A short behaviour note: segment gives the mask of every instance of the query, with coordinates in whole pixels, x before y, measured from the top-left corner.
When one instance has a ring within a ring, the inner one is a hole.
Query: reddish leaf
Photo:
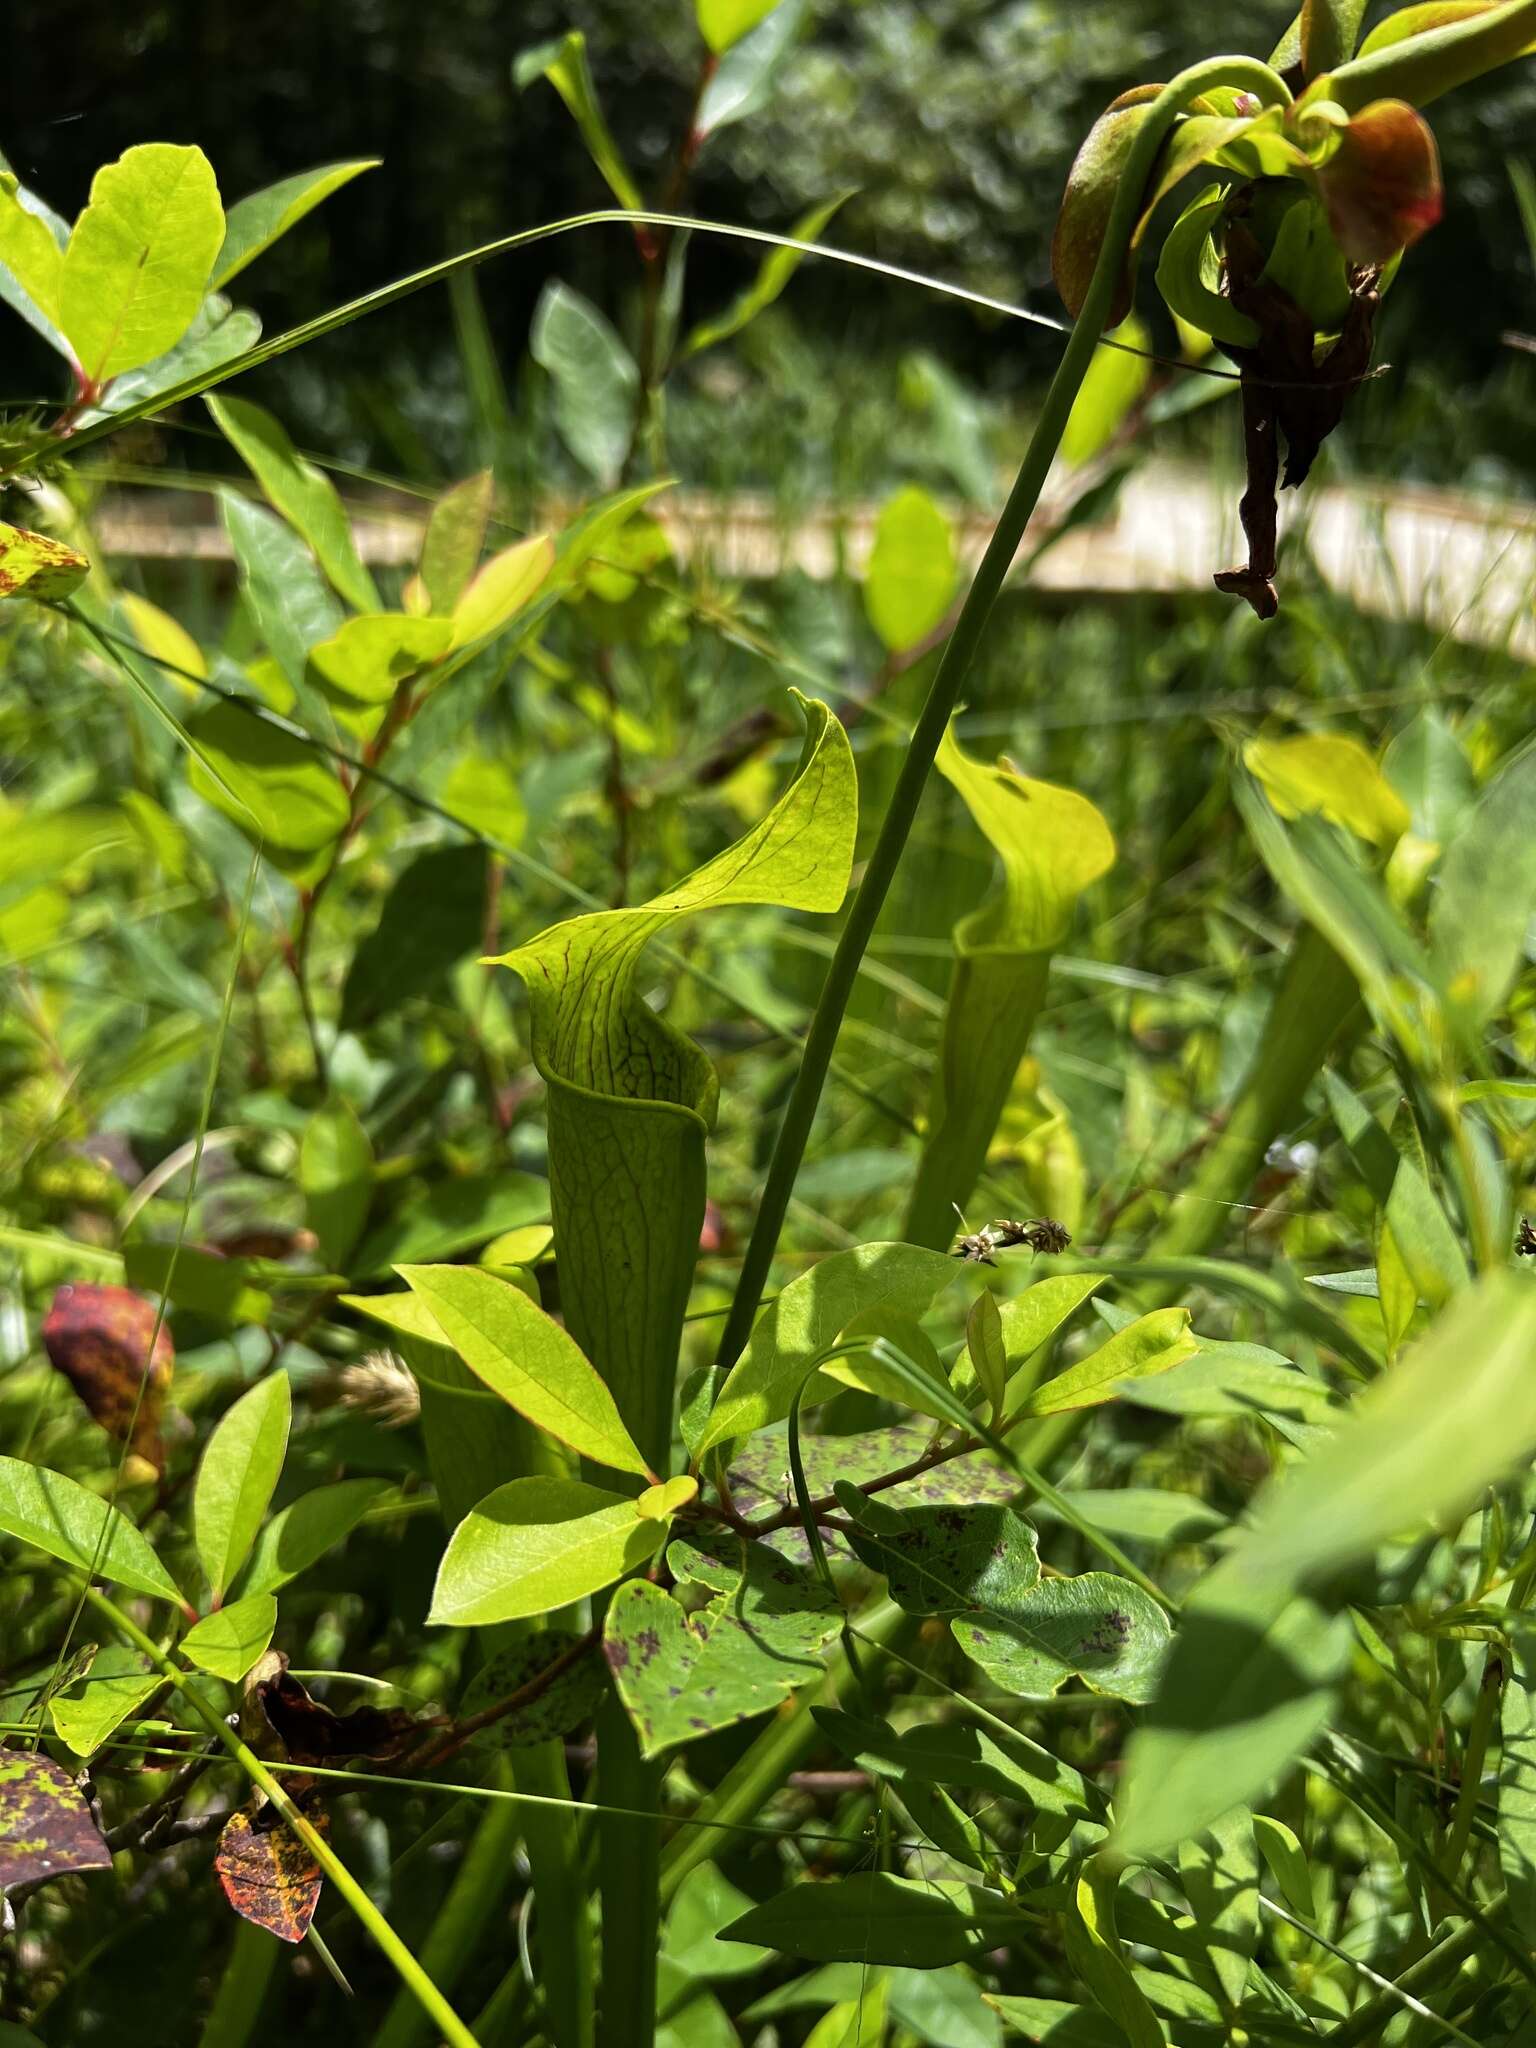
[[[1433,134],[1418,112],[1401,100],[1382,100],[1365,107],[1344,129],[1337,150],[1318,173],[1318,182],[1335,238],[1350,261],[1371,266],[1381,266],[1432,228],[1441,217],[1443,202],[1438,153]]]
[[[111,1867],[111,1855],[97,1828],[87,1804],[68,1774],[45,1756],[0,1749],[0,1890],[76,1871]]]
[[[322,1888],[322,1873],[310,1850],[260,1793],[229,1817],[220,1835],[214,1866],[226,1896],[236,1913],[288,1943],[299,1943],[309,1930]],[[330,1824],[319,1790],[311,1784],[303,1789],[289,1788],[295,1805],[318,1834],[328,1838]]]
[[[164,1466],[159,1426],[164,1396],[172,1377],[175,1347],[164,1323],[156,1334],[156,1310],[143,1297],[121,1286],[65,1285],[57,1291],[41,1330],[51,1364],[65,1376],[94,1419],[119,1441],[129,1437],[131,1450],[159,1470]]]
[[[1155,84],[1135,88],[1116,99],[1090,130],[1070,170],[1052,244],[1052,271],[1060,296],[1075,319],[1082,307],[1097,263],[1119,179],[1149,105],[1163,88]],[[1132,275],[1128,264],[1106,322],[1107,328],[1117,325],[1131,307]]]
[[[426,1729],[440,1724],[440,1716],[416,1716],[404,1710],[359,1707],[341,1716],[311,1696],[305,1687],[280,1667],[274,1674],[261,1676],[248,1688],[292,1763],[323,1765],[336,1758],[361,1757],[376,1761],[390,1760],[402,1754]]]

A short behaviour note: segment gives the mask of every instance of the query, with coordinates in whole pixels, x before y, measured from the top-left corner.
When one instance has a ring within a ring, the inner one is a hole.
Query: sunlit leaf
[[[1282,818],[1314,811],[1387,852],[1412,822],[1406,806],[1365,748],[1355,739],[1339,734],[1309,734],[1282,740],[1256,740],[1244,747],[1244,759]]]
[[[0,1457],[0,1531],[59,1559],[74,1570],[179,1604],[182,1596],[144,1536],[119,1510],[63,1475],[12,1457]]]
[[[617,480],[635,432],[639,398],[639,370],[617,332],[597,307],[557,279],[546,286],[535,312],[529,345],[534,360],[547,372],[553,385],[555,420],[563,440],[581,465],[602,485],[610,488]]]
[[[802,251],[772,247],[762,261],[754,280],[720,313],[701,322],[689,332],[676,353],[679,363],[738,334],[783,294],[803,259]],[[849,195],[843,193],[806,211],[788,231],[794,241],[815,242]],[[714,0],[717,5],[757,5],[757,0]],[[774,0],[766,0],[760,11],[767,12]],[[710,0],[700,0],[701,6],[710,4]]]
[[[1036,1389],[1022,1406],[1022,1413],[1044,1416],[1092,1406],[1116,1398],[1127,1383],[1165,1372],[1193,1357],[1197,1349],[1187,1309],[1177,1307],[1149,1312],[1115,1333],[1104,1345]]]
[[[1105,1572],[1041,1579],[1021,1602],[1002,1613],[968,1613],[952,1621],[952,1632],[963,1650],[1001,1687],[1025,1697],[1045,1698],[1074,1676],[1094,1691],[1141,1703],[1154,1695],[1171,1635],[1166,1613],[1133,1583]]]
[[[258,1793],[229,1817],[220,1836],[213,1866],[229,1903],[237,1914],[281,1940],[296,1944],[308,1934],[322,1889],[322,1873],[310,1849],[289,1827],[275,1808]],[[289,1793],[311,1827],[323,1837],[329,1834],[329,1823],[321,1792],[314,1787]]]
[[[953,1614],[976,1608],[998,1617],[1013,1617],[1028,1607],[1041,1573],[1034,1529],[1006,1506],[889,1508],[877,1498],[864,1498],[851,1486],[838,1489],[839,1502],[854,1519],[844,1538],[865,1566],[886,1576],[891,1597],[909,1612],[924,1615]]]
[[[246,1596],[274,1591],[295,1578],[348,1535],[389,1488],[382,1478],[355,1478],[304,1493],[268,1521],[256,1541],[244,1582]]]
[[[484,1498],[454,1530],[439,1568],[429,1620],[436,1625],[478,1626],[544,1613],[600,1590],[642,1563],[666,1542],[668,1522],[639,1516],[634,1500],[578,1481],[549,1478],[524,1478],[511,1481]]]
[[[891,653],[911,650],[941,623],[955,593],[958,575],[952,524],[927,492],[911,484],[894,494],[881,509],[865,575],[864,606],[879,638]]]
[[[701,141],[726,126],[750,117],[770,102],[777,74],[799,36],[806,17],[808,0],[779,0],[779,4],[724,54],[701,95],[696,118],[696,131]]]
[[[700,32],[713,52],[721,54],[758,24],[777,5],[777,0],[695,0],[695,8]]]
[[[1092,461],[1112,443],[1149,384],[1153,366],[1148,358],[1153,339],[1144,322],[1134,313],[1113,330],[1106,340],[1122,343],[1123,347],[1101,347],[1094,356],[1072,407],[1059,452],[1063,460],[1076,466]]]
[[[468,579],[453,603],[450,646],[457,649],[494,636],[509,627],[548,578],[556,560],[555,547],[547,535],[535,535],[496,554]]]
[[[91,1756],[165,1681],[138,1651],[109,1644],[93,1653],[87,1669],[71,1684],[50,1695],[49,1713],[59,1738],[79,1757]]]
[[[245,1392],[223,1415],[208,1440],[199,1465],[192,1496],[192,1527],[198,1555],[216,1601],[228,1586],[248,1556],[284,1463],[291,1415],[291,1396],[287,1374],[275,1369]]]
[[[335,163],[290,176],[242,199],[227,211],[224,238],[213,269],[212,285],[221,288],[327,198],[363,172],[379,166],[379,158]]]
[[[246,1597],[202,1619],[182,1638],[179,1647],[184,1656],[200,1669],[231,1682],[239,1681],[258,1661],[268,1648],[277,1620],[277,1605],[269,1592],[259,1592]]]
[[[309,545],[333,587],[356,612],[378,613],[383,606],[375,583],[360,559],[343,503],[326,473],[300,456],[275,416],[246,400],[211,393],[203,399],[211,416],[256,478],[269,502]]]
[[[0,523],[0,600],[22,597],[51,602],[67,597],[89,574],[91,563],[74,549],[49,537]]]
[[[566,103],[595,164],[622,207],[638,212],[643,206],[642,196],[620,153],[598,103],[587,59],[585,35],[573,30],[566,35],[522,52],[513,65],[513,81],[521,91],[540,78],[548,78]]]

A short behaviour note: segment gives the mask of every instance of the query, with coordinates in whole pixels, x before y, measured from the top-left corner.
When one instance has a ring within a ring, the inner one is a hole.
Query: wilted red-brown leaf
[[[172,1377],[175,1346],[164,1323],[155,1333],[156,1310],[145,1298],[122,1286],[64,1285],[56,1293],[41,1332],[51,1364],[63,1374],[96,1421],[118,1440],[129,1439],[131,1450],[160,1471],[164,1461],[159,1429],[164,1396]]]
[[[45,1756],[0,1749],[0,1890],[76,1871],[111,1867],[112,1857],[81,1794],[67,1773]]]
[[[1416,110],[1401,100],[1381,100],[1368,105],[1349,122],[1334,154],[1317,175],[1333,233],[1346,257],[1357,264],[1379,266],[1416,241],[1442,218],[1443,200],[1438,152],[1433,133]]]
[[[1156,84],[1138,87],[1118,97],[1092,127],[1071,167],[1052,242],[1052,274],[1067,310],[1076,319],[1085,300],[1102,245],[1119,179],[1149,105],[1163,88]],[[1128,264],[1105,326],[1116,326],[1131,306],[1132,275]]]
[[[405,1710],[360,1707],[341,1715],[312,1697],[304,1686],[280,1665],[274,1673],[263,1673],[248,1689],[291,1762],[322,1765],[338,1758],[358,1757],[384,1762],[400,1755],[427,1729],[438,1724],[440,1717],[415,1715]]]
[[[322,1873],[310,1850],[280,1816],[275,1807],[258,1795],[230,1816],[221,1833],[214,1867],[229,1903],[238,1914],[286,1942],[302,1942],[313,1919],[322,1887]],[[319,1789],[311,1785],[304,1789],[288,1788],[296,1806],[317,1833],[328,1839],[329,1822]]]

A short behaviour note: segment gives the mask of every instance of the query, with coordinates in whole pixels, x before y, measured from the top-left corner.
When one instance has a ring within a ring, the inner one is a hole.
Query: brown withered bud
[[[165,1464],[160,1428],[164,1397],[173,1375],[174,1344],[163,1321],[156,1331],[156,1311],[150,1302],[127,1288],[106,1285],[74,1284],[58,1288],[42,1327],[42,1339],[51,1364],[66,1378],[94,1419],[109,1433],[159,1473]]]
[[[1536,1256],[1536,1230],[1528,1218],[1522,1217],[1518,1229],[1514,1248],[1517,1255],[1529,1257]]]
[[[1053,1255],[1065,1252],[1071,1244],[1071,1235],[1061,1223],[1048,1218],[1023,1221],[1004,1219],[995,1220],[990,1227],[990,1238],[1000,1248],[1027,1246],[1036,1253]]]

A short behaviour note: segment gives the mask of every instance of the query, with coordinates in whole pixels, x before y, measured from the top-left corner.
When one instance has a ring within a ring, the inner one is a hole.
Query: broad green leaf
[[[49,1712],[57,1734],[76,1756],[91,1756],[165,1681],[138,1651],[110,1644],[97,1650],[83,1673],[74,1682],[49,1697]]]
[[[857,1998],[840,2003],[823,2015],[807,2039],[805,2048],[869,2048],[885,2039],[890,1990],[887,1978],[877,1977],[867,1982]]]
[[[1328,1426],[1343,1413],[1327,1382],[1296,1369],[1279,1354],[1256,1346],[1215,1343],[1197,1338],[1198,1350],[1165,1374],[1128,1382],[1121,1397],[1135,1405],[1166,1414],[1200,1416],[1263,1416],[1283,1427],[1286,1421],[1307,1427]]]
[[[1254,347],[1260,339],[1256,322],[1236,309],[1220,289],[1222,262],[1212,238],[1225,208],[1226,188],[1216,183],[1203,189],[1183,211],[1164,238],[1156,269],[1156,285],[1170,311],[1193,330],[1229,347]]]
[[[377,925],[357,945],[342,988],[341,1029],[353,1032],[368,1027],[415,998],[437,994],[452,968],[480,946],[484,931],[487,887],[485,850],[478,846],[450,845],[422,852],[401,869],[383,902]]]
[[[1103,1276],[1089,1274],[1061,1274],[1039,1281],[1001,1306],[1001,1317],[1009,1392],[1006,1405],[1009,1413],[1015,1412],[1032,1389],[1032,1377],[1023,1370],[1079,1308],[1103,1283]]]
[[[540,78],[547,78],[560,94],[574,119],[596,167],[621,206],[632,211],[643,210],[643,198],[618,149],[598,103],[586,55],[586,37],[577,30],[522,53],[513,64],[513,81],[521,91]]]
[[[447,620],[392,613],[372,613],[347,619],[332,636],[309,649],[309,671],[326,693],[341,700],[343,708],[382,706],[394,698],[402,682],[438,661],[451,647],[452,630]]]
[[[983,1791],[1067,1821],[1098,1820],[1105,1802],[1072,1767],[1023,1735],[982,1730],[960,1722],[921,1721],[898,1734],[886,1725],[834,1709],[815,1708],[812,1715],[823,1732],[849,1759],[903,1787],[909,1780],[948,1788]]]
[[[384,1273],[398,1264],[430,1264],[455,1258],[460,1252],[475,1250],[507,1230],[550,1219],[550,1184],[529,1174],[504,1169],[480,1175],[468,1175],[439,1182],[410,1197],[389,1220],[369,1235],[352,1262],[358,1278]]]
[[[647,1475],[647,1464],[622,1423],[613,1395],[570,1335],[518,1290],[478,1267],[400,1265],[396,1270],[428,1307],[443,1336],[476,1375],[528,1419],[588,1459],[620,1471]]]
[[[21,597],[52,602],[68,596],[90,573],[90,562],[78,552],[53,538],[0,523],[0,601]]]
[[[1281,817],[1288,818],[1314,811],[1387,853],[1412,823],[1407,807],[1366,749],[1356,740],[1341,734],[1309,734],[1282,740],[1255,740],[1244,748],[1243,758]]]
[[[983,1291],[976,1299],[966,1324],[967,1352],[976,1375],[976,1379],[988,1403],[994,1426],[1001,1415],[1008,1374],[1008,1354],[1002,1317],[991,1291]]]
[[[533,359],[547,372],[553,384],[555,423],[568,449],[600,485],[610,489],[617,480],[632,441],[638,416],[639,371],[619,335],[599,309],[557,279],[545,286],[535,313],[529,344]]]
[[[57,277],[56,317],[86,377],[95,385],[164,354],[178,342],[199,313],[226,227],[214,172],[200,149],[156,143],[135,146],[96,173],[87,206],[76,222]]]
[[[265,1325],[272,1311],[272,1295],[250,1283],[247,1261],[228,1259],[190,1246],[141,1241],[124,1248],[125,1276],[130,1287],[165,1294],[170,1301],[224,1323]]]
[[[1431,707],[1423,710],[1392,740],[1383,757],[1382,768],[1394,789],[1409,807],[1412,832],[1421,839],[1441,846],[1452,841],[1467,819],[1476,797],[1472,766],[1463,745],[1442,716]]]
[[[540,534],[519,542],[491,557],[467,582],[453,604],[450,647],[458,649],[492,637],[509,627],[549,578],[557,556],[549,536]]]
[[[438,795],[444,809],[498,846],[514,846],[522,839],[527,819],[517,775],[507,761],[463,752],[455,762]]]
[[[958,1264],[943,1254],[904,1244],[872,1244],[829,1255],[784,1288],[758,1319],[747,1345],[722,1388],[701,1443],[701,1451],[735,1436],[746,1436],[789,1415],[795,1394],[842,1332],[859,1315],[876,1307],[914,1318],[922,1316],[958,1273]]]
[[[1469,1035],[1476,1034],[1500,1009],[1523,962],[1526,936],[1536,908],[1536,747],[1526,747],[1507,763],[1479,798],[1470,820],[1452,842],[1443,862],[1430,914],[1430,934],[1434,961],[1458,1022]]]
[[[844,1538],[862,1563],[887,1577],[891,1597],[909,1613],[940,1616],[978,1608],[997,1618],[1012,1618],[1029,1609],[1041,1573],[1034,1529],[1006,1506],[891,1508],[845,1484],[838,1489],[839,1500],[853,1520]]]
[[[1464,12],[1440,0],[1426,8],[1410,7],[1392,15],[1367,37],[1356,59],[1335,69],[1328,83],[1328,97],[1352,113],[1379,99],[1396,98],[1420,108],[1441,94],[1536,50],[1536,11],[1527,4],[1495,4]]]
[[[202,1619],[183,1637],[178,1647],[188,1660],[202,1670],[233,1683],[238,1682],[266,1652],[277,1622],[277,1604],[268,1591],[249,1595]]]
[[[451,487],[434,503],[423,535],[419,574],[434,614],[451,613],[480,560],[494,496],[494,474],[487,468]]]
[[[1236,2008],[1246,1995],[1252,1959],[1259,1944],[1259,1865],[1252,1815],[1245,1806],[1237,1806],[1212,1827],[1180,1846],[1179,1867],[1181,1882],[1209,1963],[1227,2007]]]
[[[193,756],[188,772],[193,788],[248,833],[253,819],[264,846],[281,864],[302,867],[335,841],[348,824],[349,806],[345,790],[327,760],[294,736],[228,703],[216,703],[188,726],[201,757]]]
[[[764,258],[753,281],[721,313],[694,326],[680,346],[677,357],[679,363],[738,334],[782,295],[804,257],[800,250],[773,247]],[[841,194],[809,210],[794,223],[788,233],[797,241],[814,242],[846,200],[847,194]]]
[[[965,755],[949,730],[935,759],[1001,861],[1001,887],[954,928],[956,957],[946,1009],[943,1039],[928,1108],[928,1133],[906,1220],[907,1236],[934,1245],[948,1242],[955,1204],[966,1204],[983,1167],[1044,997],[1051,953],[1066,934],[1078,899],[1114,862],[1116,846],[1102,813],[1070,790],[1023,776],[1004,762],[989,767]]]
[[[847,1436],[810,1436],[802,1430],[800,1443],[807,1484],[813,1496],[828,1493],[838,1479],[858,1487],[917,1461],[932,1442],[932,1427],[914,1422]],[[1024,1490],[1024,1484],[988,1451],[980,1450],[945,1462],[880,1495],[887,1506],[960,1505],[1011,1501]],[[792,1500],[785,1439],[776,1432],[756,1436],[739,1445],[729,1471],[733,1489],[750,1488],[783,1505]]]
[[[1164,2048],[1165,2036],[1156,2016],[1140,1990],[1121,1949],[1115,1926],[1116,1876],[1093,1863],[1077,1878],[1074,1897],[1063,1919],[1064,1948],[1068,1964],[1133,2048]]]
[[[722,54],[773,10],[778,0],[695,0],[695,9],[700,33],[713,52]]]
[[[807,14],[807,0],[781,0],[779,4],[725,52],[701,96],[695,122],[696,133],[702,141],[728,125],[751,116],[769,103],[779,70],[797,39]]]
[[[570,1630],[544,1626],[490,1656],[465,1689],[458,1710],[464,1719],[525,1689],[563,1658],[563,1668],[525,1703],[479,1731],[472,1740],[472,1749],[482,1755],[496,1750],[524,1748],[554,1738],[563,1738],[592,1717],[609,1690],[606,1668],[595,1644],[582,1647],[584,1638]]]
[[[1516,1927],[1524,1944],[1536,1942],[1536,1631],[1522,1621],[1514,1627],[1509,1665],[1501,1701],[1501,1740],[1498,1793],[1498,1836],[1500,1860]]]
[[[613,1390],[626,1426],[649,1461],[660,1468],[671,1429],[671,1393],[704,1203],[704,1138],[713,1121],[719,1084],[704,1053],[659,1017],[634,986],[644,949],[679,917],[710,908],[761,902],[823,913],[840,907],[851,865],[857,809],[856,779],[847,734],[822,704],[801,698],[808,736],[796,778],[760,824],[674,888],[639,907],[592,914],[556,926],[503,958],[529,989],[533,1059],[547,1084],[551,1191],[567,1321],[581,1348]]]
[[[1104,1572],[1073,1577],[1041,1578],[1024,1599],[1000,1612],[968,1613],[951,1622],[952,1632],[963,1650],[999,1685],[1026,1698],[1047,1698],[1074,1676],[1094,1691],[1141,1704],[1154,1696],[1172,1634],[1164,1611],[1132,1582]]]
[[[911,650],[941,623],[956,591],[958,573],[952,523],[925,490],[912,484],[895,493],[881,509],[864,582],[864,606],[877,635],[891,654]]]
[[[1108,1342],[1035,1390],[1020,1411],[1030,1415],[1047,1415],[1093,1406],[1116,1398],[1127,1383],[1162,1373],[1195,1356],[1198,1347],[1190,1329],[1189,1310],[1179,1307],[1151,1311],[1115,1333]]]
[[[222,519],[231,541],[239,571],[242,590],[267,647],[296,692],[304,691],[309,650],[337,632],[344,617],[310,550],[294,527],[232,489],[218,492]]]
[[[70,351],[56,324],[59,286],[63,261],[62,249],[49,223],[29,194],[24,195],[13,174],[0,170],[0,264],[7,275],[3,296],[46,340],[66,354]]]
[[[843,1623],[842,1610],[832,1593],[816,1578],[761,1545],[724,1534],[706,1540],[690,1536],[671,1543],[667,1563],[679,1584],[708,1590],[707,1604],[686,1611],[672,1595],[645,1580],[629,1581],[612,1597],[604,1624],[604,1655],[647,1758],[775,1707],[787,1694],[824,1676],[823,1648]]]
[[[84,426],[139,405],[191,379],[200,378],[247,353],[257,345],[262,333],[260,318],[248,308],[236,307],[220,294],[213,291],[206,296],[199,311],[175,347],[138,368],[117,375],[101,396],[99,404],[81,416]]]
[[[372,1147],[354,1108],[343,1096],[334,1092],[310,1118],[302,1138],[299,1162],[299,1184],[304,1197],[307,1224],[317,1239],[321,1261],[332,1271],[343,1271],[366,1221],[373,1194],[374,1166]]]
[[[699,1490],[697,1479],[689,1473],[653,1483],[640,1491],[635,1498],[636,1511],[645,1519],[667,1521],[681,1508],[696,1500]]]
[[[1152,337],[1144,322],[1133,313],[1105,338],[1121,347],[1102,347],[1095,353],[1072,408],[1059,450],[1063,460],[1072,465],[1086,464],[1104,452],[1117,436],[1150,383]]]
[[[195,1545],[216,1604],[248,1556],[282,1469],[291,1421],[291,1394],[287,1374],[275,1369],[248,1389],[220,1419],[205,1447],[192,1490],[192,1526]]]
[[[274,1592],[303,1572],[346,1537],[389,1489],[386,1481],[376,1478],[356,1478],[317,1488],[302,1495],[268,1521],[257,1539],[244,1580],[245,1600],[256,1594]]]
[[[1316,1905],[1310,1867],[1300,1840],[1286,1824],[1267,1815],[1257,1814],[1251,1816],[1254,1842],[1292,1910],[1308,1920],[1316,1917]]]
[[[1433,1310],[1450,1298],[1469,1278],[1465,1254],[1425,1177],[1413,1160],[1401,1154],[1388,1132],[1336,1072],[1326,1069],[1322,1080],[1334,1120],[1382,1216],[1397,1253],[1420,1298]]]
[[[224,238],[214,265],[212,283],[217,288],[225,285],[322,202],[361,173],[379,166],[379,158],[335,163],[290,176],[244,198],[230,208],[226,217]]]
[[[136,638],[151,656],[192,677],[207,678],[209,671],[207,658],[196,639],[175,619],[147,600],[133,593],[122,593],[117,601]]]
[[[382,605],[376,585],[360,559],[344,506],[335,488],[325,473],[299,455],[279,421],[270,413],[249,401],[209,393],[203,400],[211,416],[258,481],[267,500],[309,546],[334,589],[355,611],[367,614],[380,613]]]
[[[80,1572],[180,1605],[182,1596],[144,1536],[121,1512],[67,1477],[16,1458],[0,1456],[0,1532],[41,1550]]]
[[[545,1613],[601,1590],[645,1561],[667,1541],[667,1522],[640,1517],[633,1500],[575,1480],[537,1477],[514,1479],[484,1498],[453,1531],[438,1571],[429,1620],[433,1625],[480,1626]]]
[[[1016,2028],[1024,2041],[1049,2043],[1051,2048],[1127,2048],[1123,2030],[1097,2010],[1054,1999],[1000,1995],[989,1997],[987,2001],[1010,2027]]]
[[[1157,1546],[1205,1541],[1228,1526],[1228,1517],[1195,1495],[1165,1488],[1071,1488],[1062,1489],[1062,1497],[1086,1520],[1118,1540],[1140,1541]],[[1052,1503],[1037,1500],[1029,1510],[1038,1520],[1062,1520]]]
[[[1005,1945],[1023,1931],[1020,1920],[999,1894],[966,1885],[904,1879],[880,1872],[864,1872],[848,1878],[792,1885],[722,1929],[721,1939],[747,1941],[792,1956],[815,1961],[849,1961],[933,1969]]]
[[[706,1863],[693,1870],[678,1886],[667,1916],[662,1953],[665,1959],[689,1978],[710,1980],[751,1974],[768,1960],[768,1951],[753,1951],[748,1944],[720,1942],[717,1931],[752,1905],[751,1899],[723,1876],[715,1863]]]
[[[947,1422],[953,1419],[957,1399],[936,1346],[916,1322],[881,1306],[861,1312],[841,1333],[837,1356],[823,1361],[819,1369],[825,1378]],[[859,1346],[850,1357],[846,1347]]]

